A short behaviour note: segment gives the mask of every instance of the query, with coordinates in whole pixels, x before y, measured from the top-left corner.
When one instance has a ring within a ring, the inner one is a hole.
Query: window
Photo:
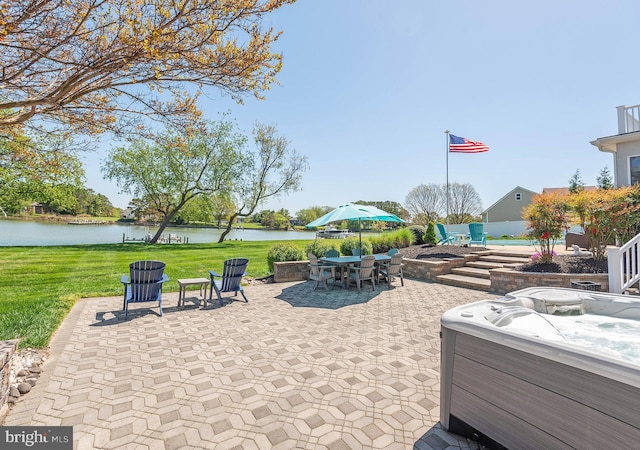
[[[630,185],[632,185],[640,183],[640,156],[632,156],[629,161],[630,175]]]
[[[515,200],[517,201],[521,201],[522,199],[522,194],[520,193],[515,193]]]

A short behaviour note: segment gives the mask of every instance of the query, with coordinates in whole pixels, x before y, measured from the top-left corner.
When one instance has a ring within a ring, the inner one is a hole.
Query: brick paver
[[[130,320],[124,321],[120,297],[83,299],[77,302],[52,341],[52,354],[36,387],[11,410],[4,425],[73,425],[75,448],[134,448],[167,449],[179,448],[334,449],[379,448],[457,449],[476,448],[474,444],[442,431],[439,425],[439,384],[440,318],[443,312],[462,303],[495,298],[496,294],[406,279],[405,286],[362,291],[338,289],[312,291],[312,282],[254,285],[244,288],[250,303],[235,301],[220,308],[216,301],[205,309],[197,308],[194,298],[188,298],[186,307],[177,308],[177,291],[163,296],[163,318],[146,304],[134,305],[129,314]]]

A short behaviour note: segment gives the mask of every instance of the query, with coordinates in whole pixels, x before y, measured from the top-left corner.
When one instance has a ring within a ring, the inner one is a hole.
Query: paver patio
[[[159,317],[153,304],[133,305],[125,323],[121,297],[83,299],[78,301],[51,342],[52,352],[39,383],[11,411],[4,425],[73,425],[75,449],[128,448],[171,449],[177,448],[310,449],[412,448],[437,449],[477,448],[476,444],[448,434],[439,427],[439,402],[440,316],[444,311],[463,303],[498,297],[484,292],[405,279],[405,286],[388,289],[383,284],[378,290],[312,290],[312,282],[248,285],[245,290],[249,303],[235,301],[220,308],[217,301],[203,310],[195,306],[196,291],[188,291],[186,308],[177,308],[178,292],[163,295],[164,317]]]

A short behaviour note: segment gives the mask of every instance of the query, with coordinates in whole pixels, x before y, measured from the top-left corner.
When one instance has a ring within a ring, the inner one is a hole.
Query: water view
[[[0,246],[39,246],[62,245],[89,244],[122,243],[124,237],[141,241],[149,233],[154,234],[158,228],[133,225],[116,224],[92,225],[76,225],[15,220],[0,220]],[[225,239],[230,240],[262,241],[271,240],[306,240],[315,238],[315,233],[311,231],[278,231],[235,229]],[[206,228],[171,227],[164,230],[165,235],[175,235],[183,239],[187,239],[189,243],[212,243],[217,242],[223,230]]]

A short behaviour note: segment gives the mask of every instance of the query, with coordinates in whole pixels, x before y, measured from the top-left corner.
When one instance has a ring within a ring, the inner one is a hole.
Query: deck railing
[[[639,263],[640,253],[640,233],[621,247],[607,247],[609,283],[609,291],[612,293],[621,294],[629,288],[640,281],[640,267]]]
[[[618,122],[618,134],[623,134],[633,132],[640,131],[640,105],[628,106],[617,106]]]

